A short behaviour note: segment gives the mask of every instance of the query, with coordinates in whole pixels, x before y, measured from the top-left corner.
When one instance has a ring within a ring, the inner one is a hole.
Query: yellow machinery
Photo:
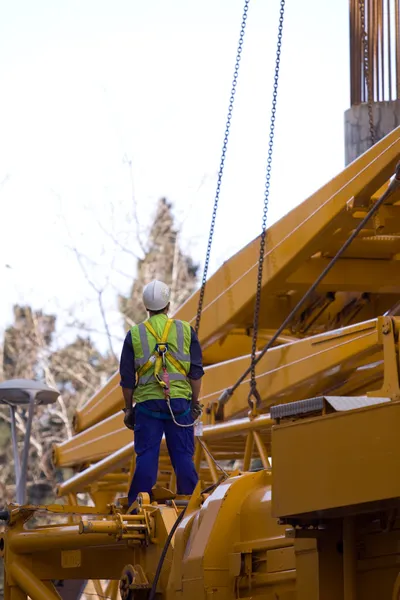
[[[206,369],[201,398],[205,409],[203,437],[196,439],[195,464],[201,479],[192,497],[176,496],[174,475],[164,444],[161,451],[158,482],[152,503],[145,493],[139,497],[137,514],[128,516],[125,496],[134,466],[133,434],[123,426],[123,401],[117,373],[75,416],[75,437],[53,449],[56,466],[74,468],[75,474],[59,486],[57,493],[62,503],[42,507],[11,505],[0,515],[7,524],[5,533],[0,535],[0,548],[5,564],[5,595],[7,600],[48,600],[78,598],[83,590],[100,598],[190,600],[224,600],[259,597],[268,600],[400,600],[400,315],[400,199],[400,127],[396,128],[350,164],[345,170],[267,231],[262,277],[255,371],[259,403],[249,393],[253,314],[259,268],[259,238],[252,242],[223,265],[206,283],[200,331]],[[195,323],[199,291],[178,310],[175,316]],[[52,517],[52,525],[38,526],[34,518],[43,511]],[[79,493],[89,493],[95,506],[79,506]],[[357,67],[358,46],[352,41],[352,70]],[[350,3],[353,26],[357,3]],[[352,94],[366,93],[354,84]],[[253,469],[255,458],[263,468]],[[400,25],[397,1],[396,26]]]

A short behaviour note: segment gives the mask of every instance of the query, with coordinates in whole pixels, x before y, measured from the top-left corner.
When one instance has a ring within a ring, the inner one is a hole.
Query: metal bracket
[[[120,593],[122,600],[131,600],[134,595],[134,590],[147,590],[151,587],[147,578],[140,564],[136,564],[135,566],[130,565],[126,565],[121,576],[119,586]]]
[[[383,384],[381,388],[367,393],[367,397],[387,397],[393,400],[400,400],[399,353],[399,337],[395,327],[394,321],[389,317],[379,317],[378,322],[379,339],[383,347]]]

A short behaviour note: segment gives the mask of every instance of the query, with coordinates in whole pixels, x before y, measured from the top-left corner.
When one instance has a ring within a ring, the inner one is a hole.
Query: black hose
[[[226,476],[224,475],[220,477],[218,481],[212,484],[203,490],[202,489],[201,495],[212,492],[216,487],[226,479]]]
[[[157,568],[148,600],[154,600],[158,583],[163,565],[170,544],[173,536],[186,511],[186,506],[179,515],[170,531],[163,549],[158,563]]]
[[[149,600],[154,600],[159,579],[164,561],[170,544],[173,536],[177,528],[183,517],[186,510],[187,504],[177,518],[168,536],[159,560],[159,561],[153,582],[148,599]],[[217,482],[204,489],[200,494],[208,493],[214,490],[225,478],[221,477]],[[174,501],[178,505],[179,501]]]

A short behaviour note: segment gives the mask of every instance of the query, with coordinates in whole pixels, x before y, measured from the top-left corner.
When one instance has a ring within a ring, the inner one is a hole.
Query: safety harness
[[[170,398],[170,380],[167,368],[167,359],[179,373],[187,378],[187,374],[179,361],[170,353],[168,345],[168,338],[171,327],[174,322],[172,319],[168,319],[163,332],[161,336],[158,335],[148,320],[143,323],[149,332],[156,340],[156,344],[153,353],[145,364],[139,368],[137,374],[139,379],[154,366],[154,376],[156,380],[160,385],[163,391],[165,398]]]
[[[139,379],[154,366],[154,376],[156,380],[160,385],[163,391],[166,402],[173,421],[178,427],[185,428],[194,426],[200,421],[202,414],[202,409],[193,423],[187,424],[181,424],[176,421],[170,402],[170,380],[167,368],[167,359],[179,373],[187,378],[187,373],[177,359],[170,352],[168,346],[168,338],[171,327],[174,322],[174,319],[168,319],[163,332],[161,336],[158,335],[148,320],[143,323],[147,330],[156,340],[156,344],[153,353],[145,364],[139,368],[137,374]],[[190,408],[183,414],[185,415],[190,412]]]

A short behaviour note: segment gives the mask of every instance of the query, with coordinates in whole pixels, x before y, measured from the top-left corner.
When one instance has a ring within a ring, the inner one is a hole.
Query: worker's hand
[[[197,401],[192,401],[191,404],[191,415],[194,421],[196,421],[202,414],[203,405],[202,405]]]
[[[134,430],[135,420],[135,408],[125,410],[124,423],[127,428],[131,430]]]

